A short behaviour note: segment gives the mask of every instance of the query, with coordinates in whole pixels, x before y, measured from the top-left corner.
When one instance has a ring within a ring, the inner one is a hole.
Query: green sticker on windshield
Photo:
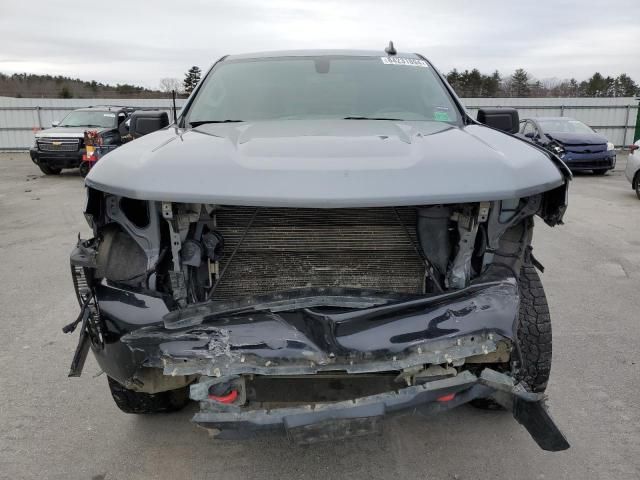
[[[435,111],[434,114],[434,120],[439,121],[446,122],[450,121],[450,118],[448,113],[443,111]]]

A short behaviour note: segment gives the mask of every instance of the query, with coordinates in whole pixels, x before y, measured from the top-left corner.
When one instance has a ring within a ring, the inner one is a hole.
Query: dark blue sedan
[[[582,171],[589,170],[598,175],[602,175],[615,167],[616,159],[616,152],[613,144],[584,123],[569,117],[538,117],[522,120],[520,124],[520,130],[518,135],[551,151],[560,157],[572,171]]]

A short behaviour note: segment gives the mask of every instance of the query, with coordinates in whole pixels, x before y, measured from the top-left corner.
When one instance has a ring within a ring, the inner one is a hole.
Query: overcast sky
[[[626,72],[640,83],[640,0],[565,1],[533,0],[515,2],[486,0],[448,0],[444,1],[410,0],[299,0],[205,0],[177,1],[106,0],[101,2],[53,0],[0,0],[0,73],[22,72],[58,74],[111,83],[132,83],[156,88],[162,77],[182,77],[191,64],[206,69],[223,54],[279,49],[318,48],[348,48],[383,49],[389,39],[393,39],[398,50],[423,53],[442,71],[477,67],[485,74],[497,69],[504,75],[521,66],[540,79],[555,77],[584,79],[596,71],[608,76]]]

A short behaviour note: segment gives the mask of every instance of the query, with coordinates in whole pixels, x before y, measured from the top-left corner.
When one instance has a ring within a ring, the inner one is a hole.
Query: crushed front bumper
[[[516,420],[523,425],[541,448],[548,451],[560,451],[569,448],[567,440],[555,424],[546,408],[543,395],[528,392],[519,385],[514,385],[512,377],[485,368],[478,377],[467,370],[456,376],[394,391],[347,401],[286,408],[246,410],[230,405],[212,405],[198,384],[191,386],[191,397],[201,401],[201,411],[194,416],[193,421],[199,425],[212,431],[217,438],[224,439],[246,438],[265,431],[284,433],[296,444],[308,444],[373,433],[380,429],[382,416],[403,411],[425,414],[438,413],[461,405],[475,399],[492,399],[511,412]]]

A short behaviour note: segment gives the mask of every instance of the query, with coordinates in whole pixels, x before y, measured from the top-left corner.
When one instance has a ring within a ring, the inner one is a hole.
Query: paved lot
[[[74,172],[45,178],[24,154],[0,154],[0,478],[85,479],[199,478],[250,479],[288,478],[357,479],[639,479],[640,474],[640,203],[619,170],[604,177],[578,176],[572,184],[566,226],[551,229],[539,223],[535,237],[536,255],[547,267],[543,278],[550,300],[554,322],[554,364],[549,392],[551,411],[573,444],[569,452],[543,453],[509,414],[462,407],[436,418],[400,417],[386,421],[384,436],[310,447],[292,447],[281,439],[263,439],[239,443],[214,441],[188,421],[196,406],[178,414],[149,417],[128,416],[117,410],[110,397],[104,375],[94,378],[99,369],[91,357],[80,380],[65,377],[78,335],[64,336],[59,329],[74,317],[78,309],[69,278],[68,255],[78,231],[88,232],[81,213],[83,198],[82,178]],[[619,169],[624,168],[624,157],[619,156]]]

